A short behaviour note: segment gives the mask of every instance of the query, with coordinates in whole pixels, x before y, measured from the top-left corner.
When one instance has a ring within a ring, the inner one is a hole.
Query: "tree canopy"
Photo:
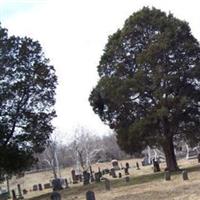
[[[45,58],[41,46],[38,41],[33,41],[31,38],[25,37],[8,36],[8,31],[0,26],[0,175],[17,173],[30,167],[35,160],[33,154],[36,152],[41,152],[44,148],[48,141],[49,136],[53,130],[51,122],[56,115],[53,106],[55,103],[55,91],[57,83],[54,67],[49,64],[49,60]]]
[[[90,103],[93,108],[94,112],[98,114],[102,120],[115,130],[117,134],[118,142],[122,149],[129,153],[133,153],[142,149],[147,145],[159,147],[162,147],[166,157],[167,168],[172,171],[178,169],[175,156],[173,143],[175,139],[181,138],[193,144],[200,142],[200,48],[199,43],[194,37],[187,22],[179,20],[171,14],[167,14],[157,9],[145,7],[131,16],[126,20],[122,29],[110,36],[106,45],[98,67],[98,71],[100,79],[97,85],[92,91],[89,98]]]

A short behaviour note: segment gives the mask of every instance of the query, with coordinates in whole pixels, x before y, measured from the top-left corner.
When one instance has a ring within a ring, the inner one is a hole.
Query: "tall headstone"
[[[130,169],[126,167],[125,169],[124,167],[124,171],[125,175],[129,175],[129,170],[127,169]]]
[[[91,182],[94,182],[94,179],[92,167],[90,164],[90,176]]]
[[[12,190],[12,200],[17,200],[16,194],[15,191],[16,190]]]
[[[166,171],[164,174],[164,179],[167,181],[171,180],[171,176],[169,171]]]
[[[73,169],[71,172],[73,184],[74,184],[78,183],[75,170]]]
[[[116,173],[114,168],[111,168],[110,172],[112,177],[115,178],[117,178]]]
[[[87,191],[86,194],[86,200],[95,200],[95,193],[92,191]]]
[[[122,179],[122,173],[120,171],[118,175],[120,179],[121,177]]]
[[[159,162],[154,160],[153,161],[153,166],[154,172],[159,172],[160,170]]]
[[[105,188],[106,190],[110,190],[111,189],[110,180],[106,178],[104,178],[105,182]]]
[[[197,156],[198,162],[199,164],[200,162],[200,152]]]
[[[50,197],[51,200],[61,200],[61,196],[59,192],[54,191],[54,193],[53,191]]]
[[[38,184],[38,188],[40,192],[41,191],[43,190],[42,184]]]
[[[95,182],[98,183],[101,181],[101,176],[99,172],[98,172],[94,174],[95,176]]]
[[[23,198],[20,184],[17,184],[18,192],[18,196],[19,198]]]
[[[90,173],[86,172],[88,171],[83,171],[83,185],[88,185],[90,182]]]
[[[188,179],[188,174],[186,170],[185,170],[183,171],[182,172],[182,176],[183,180],[188,180],[189,178]]]
[[[136,162],[136,169],[139,170],[140,170],[139,164],[140,163]]]
[[[69,188],[69,186],[67,178],[65,178],[65,188]]]

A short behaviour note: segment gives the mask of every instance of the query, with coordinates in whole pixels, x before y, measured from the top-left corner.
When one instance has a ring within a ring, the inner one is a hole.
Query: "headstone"
[[[87,191],[86,194],[86,200],[95,200],[95,193],[92,191]]]
[[[28,192],[28,190],[24,189],[22,191],[23,195],[26,195]]]
[[[128,170],[130,167],[128,162],[127,161],[125,165]]]
[[[120,171],[118,175],[120,179],[121,177],[122,179],[122,173]]]
[[[120,168],[118,164],[118,161],[116,160],[112,160],[111,163],[112,163],[112,167],[116,170],[120,170]]]
[[[69,186],[67,178],[65,180],[65,188],[69,188]]]
[[[91,164],[90,167],[90,176],[91,182],[94,182],[94,178],[92,168]]]
[[[38,189],[38,185],[33,185],[33,191],[37,191]]]
[[[164,179],[167,181],[171,180],[171,176],[169,171],[166,171],[164,175]]]
[[[57,179],[53,179],[52,182],[52,187],[54,191],[60,190],[64,189],[62,187],[62,183],[60,179],[58,177]]]
[[[122,163],[120,163],[121,168],[123,171],[124,168]]]
[[[124,171],[125,175],[129,175],[129,173],[128,168],[124,168]]]
[[[116,173],[114,168],[111,168],[110,172],[112,177],[115,178],[117,178]]]
[[[83,185],[88,185],[90,181],[90,173],[86,172],[88,171],[83,171]]]
[[[15,191],[16,190],[12,190],[12,200],[17,200],[16,194]]]
[[[182,172],[182,176],[183,180],[188,180],[189,178],[188,179],[188,174],[186,170],[185,170],[183,171]]]
[[[158,161],[153,160],[153,168],[154,172],[159,172],[160,171],[160,167]]]
[[[200,162],[200,152],[197,156],[198,162],[199,164]]]
[[[78,183],[76,175],[74,168],[71,172],[73,184],[74,184]]]
[[[95,176],[95,182],[98,183],[102,180],[100,180],[101,178],[101,176],[99,172],[98,172],[94,174]]]
[[[61,196],[59,192],[54,191],[51,195],[51,197],[50,195],[51,200],[61,200]]]
[[[130,182],[130,177],[128,176],[125,177],[125,181],[126,183]]]
[[[136,162],[136,169],[139,170],[140,170],[139,164],[140,163]]]
[[[43,189],[42,184],[38,184],[38,187],[41,192]]]
[[[45,190],[46,189],[47,189],[51,188],[51,184],[50,183],[46,183],[43,185]]]
[[[110,190],[111,189],[110,180],[106,178],[104,178],[105,182],[105,188],[106,190]]]
[[[18,198],[23,199],[21,188],[20,184],[17,184],[18,192]]]

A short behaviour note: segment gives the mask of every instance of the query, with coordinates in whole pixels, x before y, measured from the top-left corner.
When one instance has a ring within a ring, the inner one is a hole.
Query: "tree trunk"
[[[172,138],[168,138],[167,137],[166,142],[163,146],[163,150],[165,155],[167,168],[168,171],[178,171],[179,169],[178,164],[177,166],[176,158],[175,154],[174,149],[173,139]]]

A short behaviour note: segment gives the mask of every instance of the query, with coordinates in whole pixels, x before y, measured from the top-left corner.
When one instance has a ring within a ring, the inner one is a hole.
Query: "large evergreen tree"
[[[6,29],[0,27],[0,175],[17,173],[30,167],[35,160],[33,154],[42,151],[47,143],[49,136],[53,130],[51,122],[55,116],[55,112],[53,108],[55,101],[55,91],[57,83],[54,67],[48,64],[49,60],[45,58],[40,45],[38,42],[26,37],[17,37],[13,36],[9,37]]]
[[[145,6],[143,9],[135,13],[127,19],[122,29],[110,36],[99,64],[98,71],[100,79],[97,85],[92,91],[89,99],[90,103],[93,108],[95,113],[99,114],[100,118],[116,131],[119,144],[124,151],[131,153],[143,149],[146,145],[162,147],[166,157],[167,168],[172,171],[177,170],[178,168],[174,151],[174,145],[173,140],[181,138],[193,144],[200,142],[200,47],[198,42],[192,35],[188,23],[185,22],[154,8],[150,9]]]

